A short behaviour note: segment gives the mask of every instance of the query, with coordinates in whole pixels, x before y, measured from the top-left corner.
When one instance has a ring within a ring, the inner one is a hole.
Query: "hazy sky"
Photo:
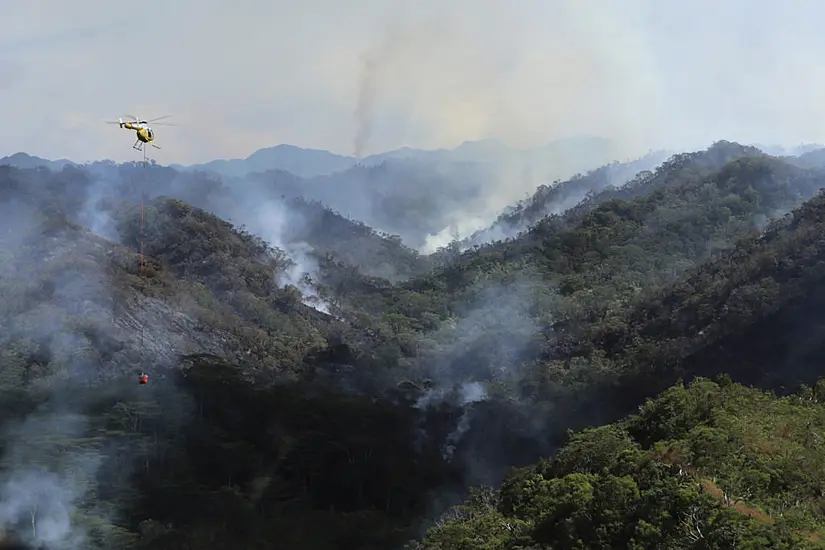
[[[171,113],[178,127],[157,127],[157,142],[165,148],[152,154],[162,164],[245,156],[262,147],[285,143],[349,154],[369,154],[399,147],[453,147],[468,139],[496,137],[515,145],[532,145],[575,134],[596,134],[620,140],[631,151],[668,146],[704,146],[717,139],[790,144],[825,140],[825,33],[821,32],[825,3],[819,0],[420,0],[405,2],[398,0],[144,0],[136,3],[105,0],[1,0],[0,5],[0,156],[22,151],[50,158],[127,160],[135,157],[133,134],[103,123],[128,112],[148,119]]]

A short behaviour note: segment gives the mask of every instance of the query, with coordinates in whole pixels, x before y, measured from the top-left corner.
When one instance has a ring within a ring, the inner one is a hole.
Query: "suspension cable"
[[[141,277],[145,275],[144,270],[145,261],[144,256],[145,220],[145,188],[148,175],[148,164],[146,147],[143,147],[143,172],[140,184],[141,200],[141,212],[139,240],[139,271],[138,276]],[[139,337],[140,363],[141,373],[145,372],[144,356],[145,344],[145,320],[139,320]]]
[[[141,182],[141,213],[139,243],[139,274],[142,275],[144,266],[144,243],[145,221],[145,178],[147,174],[148,164],[147,160],[146,147],[143,147],[144,181]]]

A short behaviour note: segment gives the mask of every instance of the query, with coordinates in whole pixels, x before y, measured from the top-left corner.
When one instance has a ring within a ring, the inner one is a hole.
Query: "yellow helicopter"
[[[157,122],[167,118],[172,115],[167,115],[147,121],[130,115],[125,115],[129,120],[125,120],[121,118],[116,122],[107,122],[110,124],[117,124],[122,128],[135,131],[137,138],[133,148],[139,151],[143,151],[143,144],[147,144],[157,149],[162,148],[154,143],[155,136],[150,124],[157,125],[175,126],[173,124]]]

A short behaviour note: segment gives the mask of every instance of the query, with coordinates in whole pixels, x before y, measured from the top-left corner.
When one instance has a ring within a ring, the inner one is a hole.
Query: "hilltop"
[[[272,548],[396,548],[431,527],[423,548],[527,548],[541,544],[654,548],[692,544],[803,548],[820,544],[824,522],[818,507],[820,406],[818,306],[825,171],[815,152],[792,158],[770,156],[758,149],[722,141],[702,151],[640,161],[659,165],[618,185],[636,166],[606,168],[545,188],[513,211],[528,226],[513,238],[422,257],[397,238],[340,215],[311,197],[283,197],[263,179],[242,190],[229,178],[165,167],[99,163],[55,170],[0,168],[3,326],[0,391],[5,403],[0,499],[17,503],[0,514],[9,540],[100,548]],[[139,186],[147,190],[144,269],[139,269]],[[582,179],[589,192],[570,209],[560,205]],[[444,510],[479,484],[464,507]],[[133,379],[143,369],[153,382],[142,388]],[[799,394],[779,399],[763,392],[768,389]],[[683,389],[680,380],[712,376]]]

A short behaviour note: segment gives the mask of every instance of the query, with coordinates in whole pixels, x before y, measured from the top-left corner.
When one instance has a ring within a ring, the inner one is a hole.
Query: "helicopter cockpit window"
[[[153,138],[153,132],[150,128],[150,130],[148,130],[148,136],[151,138]]]

